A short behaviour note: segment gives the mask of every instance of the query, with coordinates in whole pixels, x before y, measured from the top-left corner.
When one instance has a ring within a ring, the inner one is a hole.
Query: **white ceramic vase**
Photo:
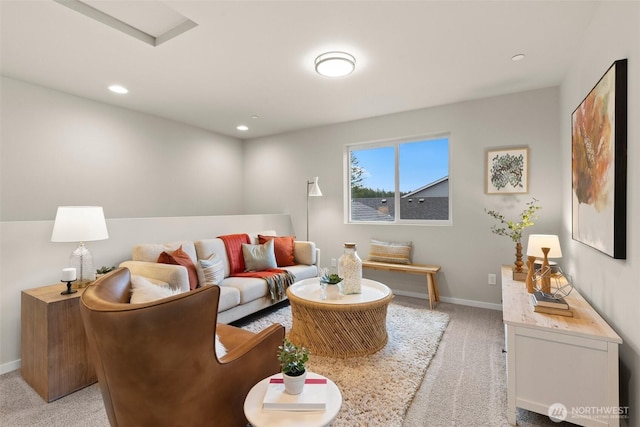
[[[305,371],[302,375],[294,376],[290,376],[283,373],[283,379],[286,393],[292,395],[296,395],[301,393],[303,389],[306,380],[307,372]]]
[[[340,288],[339,284],[329,284],[325,283],[324,286],[324,290],[325,296],[327,300],[337,300],[339,296],[340,292]]]

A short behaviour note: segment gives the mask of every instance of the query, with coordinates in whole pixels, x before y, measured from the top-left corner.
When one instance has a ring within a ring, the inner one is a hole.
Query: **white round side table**
[[[342,395],[339,389],[333,381],[321,375],[309,371],[307,374],[308,379],[316,378],[321,379],[326,378],[328,387],[327,408],[323,411],[263,411],[262,404],[269,382],[271,378],[281,378],[282,374],[280,373],[266,378],[257,383],[249,392],[244,403],[244,409],[245,415],[253,427],[322,427],[331,423],[337,415],[342,405]]]

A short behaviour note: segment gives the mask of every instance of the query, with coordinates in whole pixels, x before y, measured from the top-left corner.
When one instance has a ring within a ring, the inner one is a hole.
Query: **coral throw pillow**
[[[270,240],[274,240],[274,248],[277,265],[280,267],[295,265],[294,254],[294,248],[295,236],[280,236],[282,237],[258,235],[258,243],[263,244]]]
[[[187,253],[183,252],[182,245],[177,249],[170,253],[163,251],[159,256],[157,260],[158,263],[177,265],[181,265],[187,268],[190,286],[191,290],[198,288],[198,276],[196,268],[193,262]]]

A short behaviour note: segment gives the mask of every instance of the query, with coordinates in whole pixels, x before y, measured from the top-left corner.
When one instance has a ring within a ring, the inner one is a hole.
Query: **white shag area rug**
[[[438,347],[439,342],[449,321],[448,314],[435,311],[407,307],[392,303],[388,307],[387,321],[388,343],[383,349],[373,355],[343,359],[310,355],[308,369],[332,379],[340,389],[343,397],[343,405],[332,427],[349,427],[379,425],[388,427],[401,426],[406,412],[425,375],[428,366]],[[279,323],[285,326],[287,333],[291,328],[291,308],[287,306],[242,327],[253,332],[258,332],[273,323]]]

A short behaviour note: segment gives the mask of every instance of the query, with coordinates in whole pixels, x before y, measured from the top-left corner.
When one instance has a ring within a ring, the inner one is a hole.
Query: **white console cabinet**
[[[549,408],[560,409],[557,413],[570,422],[584,426],[620,426],[618,382],[618,347],[622,342],[620,337],[584,299],[575,288],[566,299],[575,316],[569,317],[534,312],[524,282],[513,281],[511,267],[502,266],[502,300],[507,354],[508,422],[515,426],[517,407],[548,415]]]

